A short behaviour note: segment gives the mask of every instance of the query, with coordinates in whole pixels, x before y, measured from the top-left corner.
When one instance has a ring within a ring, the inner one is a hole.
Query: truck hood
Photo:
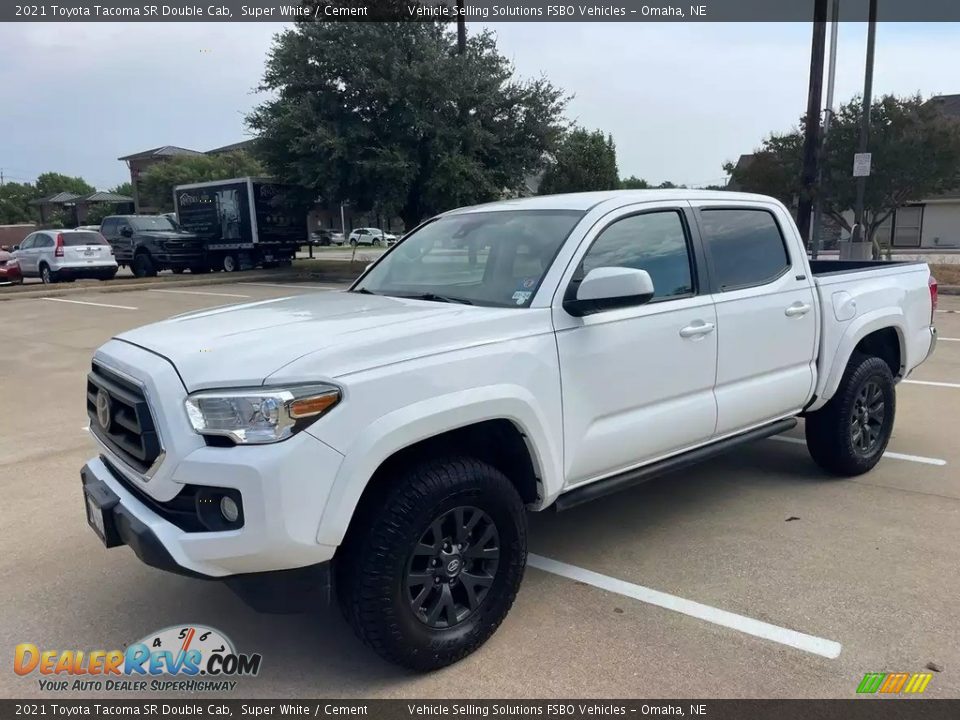
[[[193,312],[119,334],[117,339],[142,347],[167,359],[176,367],[188,391],[216,387],[258,386],[282,369],[283,381],[320,381],[423,356],[549,331],[551,324],[549,310],[480,307],[347,292],[318,292],[303,295]],[[303,368],[304,377],[298,377],[298,368]]]

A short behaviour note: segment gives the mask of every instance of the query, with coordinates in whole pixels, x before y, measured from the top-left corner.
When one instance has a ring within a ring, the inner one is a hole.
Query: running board
[[[793,417],[777,421],[654,463],[609,477],[572,490],[558,497],[553,506],[559,512],[618,491],[632,487],[666,473],[688,467],[725,452],[737,446],[783,433],[797,425],[797,419]]]

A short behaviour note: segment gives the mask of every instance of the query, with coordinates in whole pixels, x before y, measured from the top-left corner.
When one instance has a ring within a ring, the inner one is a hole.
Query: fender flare
[[[333,482],[324,507],[316,540],[321,544],[336,546],[342,542],[363,492],[380,465],[398,451],[445,432],[489,420],[509,420],[524,436],[543,491],[538,507],[548,505],[559,492],[562,481],[562,448],[551,442],[546,421],[528,390],[515,385],[497,385],[476,388],[431,398],[395,410],[375,420],[357,435],[355,442],[344,453],[344,459]]]
[[[867,336],[877,331],[892,328],[897,332],[901,361],[906,359],[906,346],[904,336],[905,317],[901,308],[885,308],[865,314],[854,319],[841,337],[828,373],[818,383],[817,400],[808,410],[813,411],[821,407],[832,398],[838,388],[844,372],[855,348]]]

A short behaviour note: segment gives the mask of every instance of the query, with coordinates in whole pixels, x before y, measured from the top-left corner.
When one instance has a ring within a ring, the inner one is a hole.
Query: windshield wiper
[[[351,290],[351,292],[361,294],[374,295],[378,295],[378,294],[366,288],[360,288],[355,290]]]
[[[404,298],[453,303],[468,305],[474,305],[472,301],[463,298],[441,295],[435,293],[427,292],[427,293],[404,295],[398,296]]]

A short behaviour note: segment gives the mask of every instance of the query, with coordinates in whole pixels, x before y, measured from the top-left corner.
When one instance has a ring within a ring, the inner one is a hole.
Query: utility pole
[[[820,123],[827,10],[827,0],[815,0],[814,11],[814,21],[811,52],[807,110],[805,126],[805,132],[802,177],[802,192],[798,203],[797,218],[798,229],[805,244],[809,246],[812,205],[812,197],[818,173],[817,169],[820,131]]]
[[[862,114],[859,141],[859,153],[866,153],[868,148],[871,109],[877,15],[877,0],[870,0],[868,26],[865,75]],[[855,221],[853,229],[851,247],[851,259],[866,259],[872,256],[872,248],[867,247],[866,236],[864,232],[864,212],[866,181],[866,176],[856,177],[856,194],[854,211]]]
[[[458,54],[462,56],[466,51],[466,31],[464,11],[464,0],[457,0],[456,4],[458,9],[457,20]]]
[[[825,152],[833,113],[834,90],[838,36],[840,0],[831,0],[831,25],[827,81],[826,106],[824,110],[823,129],[820,145],[820,159],[818,164],[817,183],[817,193],[814,206],[812,235],[811,240],[812,258],[817,259],[822,242],[821,238],[823,207],[823,156]]]

